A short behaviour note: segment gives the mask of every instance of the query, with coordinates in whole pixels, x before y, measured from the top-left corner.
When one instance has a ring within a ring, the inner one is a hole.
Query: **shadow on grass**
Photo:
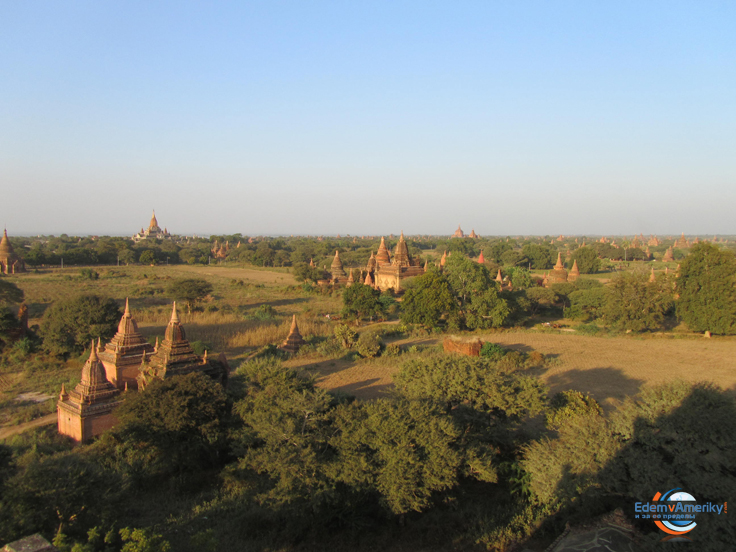
[[[571,389],[589,393],[604,406],[605,399],[615,399],[620,401],[639,392],[645,380],[627,377],[622,370],[612,367],[603,367],[584,370],[573,369],[551,376],[547,379],[552,394]]]

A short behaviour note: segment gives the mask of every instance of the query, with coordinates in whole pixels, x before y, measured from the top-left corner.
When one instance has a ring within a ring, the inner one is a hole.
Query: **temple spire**
[[[173,302],[172,316],[171,314],[170,324],[173,323],[177,323],[177,325],[180,321],[179,320],[178,313],[176,307],[176,301]]]

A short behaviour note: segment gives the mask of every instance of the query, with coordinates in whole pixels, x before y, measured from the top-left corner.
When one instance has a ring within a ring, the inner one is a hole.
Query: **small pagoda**
[[[338,283],[344,280],[347,275],[344,269],[343,265],[339,256],[339,252],[337,249],[331,265],[331,274],[333,283]]]
[[[580,274],[580,272],[577,264],[577,260],[575,259],[573,263],[573,265],[570,271],[569,272],[567,279],[568,282],[574,282],[579,278]]]
[[[297,352],[301,346],[306,344],[306,343],[299,331],[295,315],[293,315],[290,331],[286,339],[279,348],[293,354]]]
[[[562,253],[558,252],[558,258],[554,268],[550,271],[547,277],[548,284],[566,283],[568,280],[568,273],[563,264],[561,258],[561,254]]]
[[[7,231],[5,228],[4,234],[0,242],[0,271],[4,274],[14,274],[26,271],[24,261],[15,252],[8,238]]]
[[[121,403],[120,391],[107,379],[105,367],[98,357],[98,352],[92,339],[90,356],[83,367],[80,383],[71,391],[67,393],[63,384],[57,405],[57,416],[58,430],[60,434],[66,435],[79,442],[85,442],[99,435],[113,426],[116,421],[112,413]]]
[[[128,299],[126,298],[125,310],[118,327],[118,331],[112,339],[98,355],[105,368],[107,379],[119,389],[137,389],[137,381],[138,371],[142,361],[144,353],[148,355],[153,354],[154,349],[139,332],[137,324],[130,311]]]
[[[182,375],[197,371],[205,373],[213,379],[224,385],[226,385],[229,369],[223,353],[216,359],[208,358],[207,352],[201,357],[195,353],[186,337],[184,329],[180,322],[174,301],[171,318],[166,329],[164,339],[150,356],[144,353],[141,362],[137,379],[139,389],[143,389],[154,379],[167,379],[176,375]]]

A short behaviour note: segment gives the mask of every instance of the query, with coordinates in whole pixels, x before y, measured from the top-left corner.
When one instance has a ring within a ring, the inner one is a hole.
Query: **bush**
[[[245,316],[245,320],[266,321],[274,320],[277,314],[275,309],[271,305],[267,304],[262,304],[251,312],[251,313]]]
[[[548,427],[552,429],[557,429],[574,417],[579,416],[597,416],[601,415],[603,411],[598,402],[590,396],[574,390],[569,390],[555,394],[551,402],[551,409],[546,415],[546,422]]]
[[[507,352],[507,350],[497,344],[490,342],[484,342],[481,348],[480,355],[491,360],[496,361],[500,360]]]
[[[377,333],[373,332],[363,332],[358,339],[356,346],[358,353],[367,358],[372,358],[378,355],[383,347],[383,343]]]
[[[82,279],[86,279],[95,280],[99,279],[99,273],[96,271],[90,268],[85,268],[80,271],[80,275]]]

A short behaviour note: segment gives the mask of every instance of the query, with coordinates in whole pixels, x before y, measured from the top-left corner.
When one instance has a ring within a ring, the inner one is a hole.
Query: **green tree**
[[[168,294],[180,301],[184,301],[187,306],[188,311],[190,314],[194,305],[198,302],[202,300],[213,291],[213,286],[206,280],[199,278],[176,279],[168,285]]]
[[[679,298],[677,302],[677,315],[694,331],[709,331],[716,334],[736,334],[736,259],[732,252],[718,249],[715,245],[704,243],[692,247],[690,253],[682,262],[676,282]]]
[[[531,243],[527,243],[522,248],[522,254],[529,259],[532,268],[539,270],[545,270],[553,266],[556,258],[556,251],[547,245],[542,245]]]
[[[569,294],[570,306],[564,314],[569,318],[578,320],[589,321],[600,317],[606,304],[607,294],[607,290],[602,287],[590,288],[592,289],[578,290]]]
[[[577,261],[578,268],[581,274],[592,274],[597,272],[600,268],[600,260],[597,252],[593,247],[585,246],[586,247],[581,247],[574,251],[572,255],[571,262]]]
[[[420,401],[412,401],[380,399],[371,403],[343,405],[336,410],[334,423],[336,435],[330,439],[339,460],[331,466],[331,478],[362,492],[378,492],[382,505],[395,514],[403,514],[413,511],[422,511],[430,506],[433,493],[454,487],[457,483],[461,456],[453,446],[460,434],[450,419],[435,407]]]
[[[434,328],[439,324],[443,316],[456,310],[456,303],[451,289],[446,279],[437,270],[432,268],[426,273],[414,279],[412,286],[405,294],[401,303],[402,309],[401,319],[403,323],[414,324],[420,324],[427,328]]]
[[[461,322],[471,329],[477,329],[497,327],[503,324],[510,313],[510,310],[505,300],[501,299],[498,294],[497,287],[486,267],[466,258],[458,256],[453,256],[448,259],[444,273],[457,303]]]
[[[156,264],[156,259],[154,251],[150,250],[144,250],[140,255],[139,259],[139,263],[148,265],[152,265]]]
[[[377,356],[383,346],[383,343],[378,334],[372,331],[367,331],[362,333],[361,333],[356,343],[356,349],[363,357],[370,358]]]
[[[660,275],[655,282],[649,282],[649,276],[642,272],[623,272],[616,275],[606,289],[606,300],[603,309],[603,314],[607,324],[620,329],[635,331],[655,330],[661,327],[666,312],[672,307],[673,300],[670,281],[664,275]]]
[[[101,338],[105,340],[112,338],[115,333],[122,314],[117,304],[113,299],[105,298],[95,295],[80,295],[69,299],[56,301],[46,312],[42,321],[41,332],[44,347],[48,352],[58,355],[67,355],[71,353],[81,353],[92,339]]]
[[[377,316],[382,313],[382,305],[380,301],[380,291],[376,290],[369,286],[360,283],[356,283],[351,286],[346,288],[343,294],[343,304],[342,315],[347,318],[353,320],[358,324],[362,318]]]
[[[298,282],[303,282],[310,281],[315,283],[319,280],[324,278],[324,271],[316,267],[311,267],[308,263],[298,262],[293,264],[292,273]]]
[[[223,458],[227,447],[226,432],[229,410],[223,387],[199,371],[163,380],[156,379],[147,385],[145,391],[131,395],[115,412],[119,423],[98,442],[100,457],[106,457],[115,462],[117,469],[145,479],[157,477],[192,473],[217,465]]]

